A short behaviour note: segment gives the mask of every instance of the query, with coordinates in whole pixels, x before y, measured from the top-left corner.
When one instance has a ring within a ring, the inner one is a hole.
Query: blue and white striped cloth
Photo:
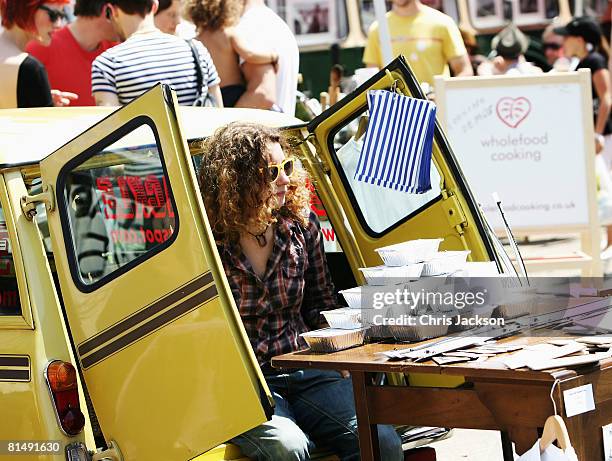
[[[355,175],[356,180],[404,192],[420,194],[431,190],[430,172],[436,109],[435,105],[430,101],[412,98],[384,90],[371,90],[367,95],[370,117],[368,126]]]

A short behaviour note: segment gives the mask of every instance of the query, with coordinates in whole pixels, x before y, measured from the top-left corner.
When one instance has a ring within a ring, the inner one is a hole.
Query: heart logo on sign
[[[497,102],[496,111],[499,118],[503,123],[512,128],[516,128],[520,123],[524,121],[531,110],[531,103],[524,97],[513,98],[507,97],[503,97]]]

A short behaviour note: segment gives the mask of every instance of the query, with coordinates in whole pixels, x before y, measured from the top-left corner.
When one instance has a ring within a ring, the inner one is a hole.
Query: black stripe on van
[[[8,381],[25,382],[30,381],[31,377],[29,356],[15,355],[0,355],[0,368],[0,377],[0,381]]]
[[[140,322],[128,323],[132,326],[138,325],[137,327],[126,333],[127,328],[116,329],[118,333],[114,336],[101,347],[90,354],[85,356],[81,356],[81,363],[84,368],[88,368],[96,364],[122,349],[136,342],[152,332],[170,323],[185,314],[217,296],[216,285],[212,284],[203,290],[196,293],[157,316],[152,316],[163,309],[151,309],[151,314],[140,319]],[[132,319],[133,316],[116,325],[121,325],[125,322]],[[212,276],[205,278],[212,281]],[[166,307],[172,303],[168,303],[163,307]],[[144,311],[144,310],[134,315],[136,316]],[[155,306],[158,303],[154,303],[151,307]]]
[[[212,274],[208,272],[156,301],[150,305],[114,325],[78,346],[78,352],[80,356],[83,356],[140,323],[145,321],[151,317],[206,285],[210,284],[213,280]]]
[[[0,366],[5,367],[29,367],[29,356],[6,356],[0,355]]]

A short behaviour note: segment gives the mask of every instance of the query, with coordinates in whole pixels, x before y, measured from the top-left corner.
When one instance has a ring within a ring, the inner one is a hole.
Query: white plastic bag
[[[515,456],[515,461],[578,461],[577,455],[572,447],[568,447],[565,451],[551,444],[543,453],[540,453],[540,440],[538,440],[533,447],[521,456]]]

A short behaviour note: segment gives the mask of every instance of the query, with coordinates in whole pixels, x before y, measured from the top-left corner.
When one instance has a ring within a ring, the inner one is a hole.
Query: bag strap
[[[197,82],[197,94],[196,99],[200,97],[202,92],[203,78],[198,51],[195,45],[192,40],[185,40],[189,46],[194,60],[196,72]]]

